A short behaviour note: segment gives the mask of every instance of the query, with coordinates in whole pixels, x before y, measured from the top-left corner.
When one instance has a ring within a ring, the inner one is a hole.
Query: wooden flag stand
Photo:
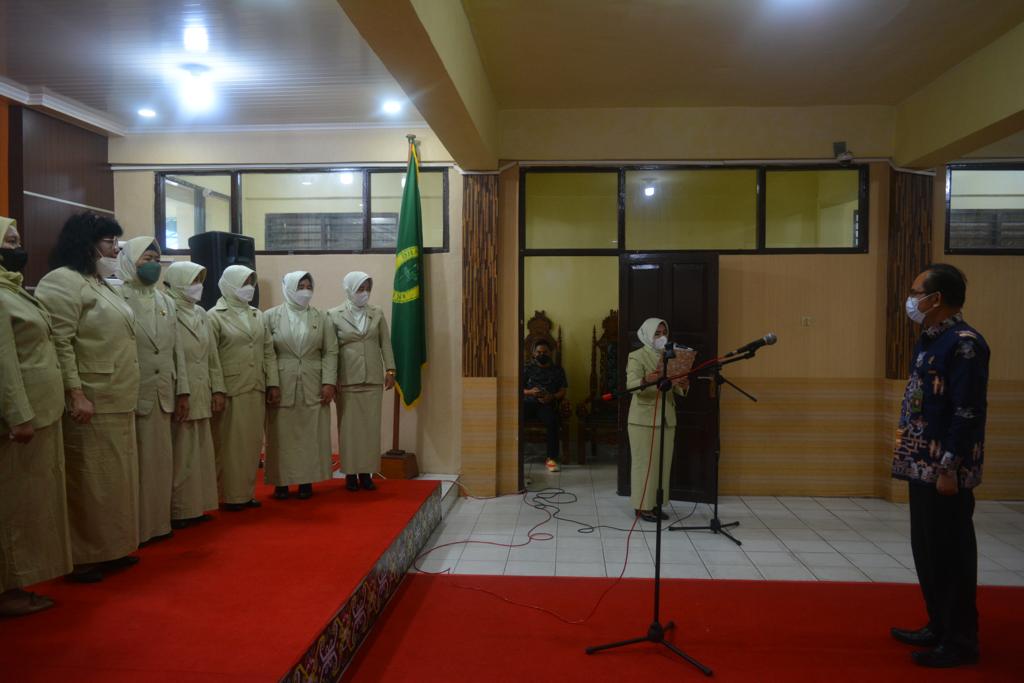
[[[381,472],[387,479],[412,479],[419,475],[418,465],[415,453],[408,452],[399,448],[399,435],[401,404],[399,393],[395,387],[394,394],[393,439],[392,448],[381,456]]]

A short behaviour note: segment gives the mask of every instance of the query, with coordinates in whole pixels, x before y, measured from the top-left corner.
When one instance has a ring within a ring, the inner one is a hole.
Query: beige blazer
[[[265,312],[265,323],[273,339],[279,376],[281,393],[280,407],[292,407],[296,404],[310,406],[320,403],[322,385],[334,385],[337,380],[338,351],[337,338],[333,324],[325,312],[309,307],[309,324],[301,348],[297,348],[296,336],[291,328],[291,322],[285,303]]]
[[[137,356],[133,313],[119,294],[107,284],[92,276],[85,276],[65,266],[50,272],[39,281],[35,294],[52,317],[53,339],[61,369],[65,391],[81,388],[98,414],[132,412],[137,405],[140,374]]]
[[[13,426],[29,422],[37,429],[48,426],[59,420],[64,410],[64,396],[63,383],[55,347],[52,340],[50,316],[39,302],[22,289],[14,290],[0,286],[0,438],[6,438]]]
[[[189,324],[178,308],[177,319],[185,372],[187,374],[190,391],[189,406],[189,421],[212,418],[212,409],[211,398],[213,393],[226,393],[217,346],[207,312],[197,305],[194,309],[196,314],[195,322]]]
[[[148,415],[156,405],[166,414],[174,411],[176,395],[189,394],[188,374],[184,369],[185,364],[176,316],[176,305],[166,294],[154,289],[155,322],[143,320],[140,293],[133,287],[125,285],[119,291],[136,315],[135,325],[140,374],[139,395],[135,413],[141,416]]]
[[[328,315],[335,328],[339,346],[338,365],[338,385],[384,384],[385,370],[395,370],[395,363],[389,330],[381,309],[367,305],[367,324],[364,332],[359,332],[352,314],[352,303],[346,302],[340,306],[330,309]]]
[[[252,306],[245,312],[248,317],[244,324],[235,311],[229,309],[226,303],[220,301],[209,313],[208,317],[220,360],[225,392],[229,397],[255,390],[264,392],[267,387],[279,387],[279,378],[273,340],[264,323],[264,314]],[[262,430],[262,424],[254,427]]]
[[[628,424],[645,426],[660,425],[660,419],[655,422],[655,411],[660,412],[660,393],[655,385],[632,394],[628,415]],[[654,350],[644,346],[628,355],[626,373],[626,389],[643,384],[645,375],[656,370],[660,356]],[[667,427],[676,426],[675,395],[685,395],[685,391],[680,387],[676,387],[667,396],[665,423]]]

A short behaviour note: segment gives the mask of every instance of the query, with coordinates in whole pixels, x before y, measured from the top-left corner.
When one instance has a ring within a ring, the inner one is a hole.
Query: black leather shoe
[[[917,630],[909,630],[892,627],[890,632],[893,638],[903,643],[918,647],[933,647],[939,644],[939,639],[935,633],[927,626]]]
[[[374,490],[377,488],[373,482],[372,475],[368,474],[360,474],[359,478],[362,488],[366,490]]]
[[[223,503],[224,510],[234,512],[245,510],[246,504],[242,503]]]
[[[133,566],[139,563],[139,558],[136,556],[128,555],[123,557],[107,561],[101,563],[101,566],[105,568],[124,568]]]
[[[930,650],[911,653],[916,665],[931,668],[951,668],[975,664],[979,661],[979,654],[977,649],[958,648],[943,644]]]
[[[359,484],[359,478],[355,475],[346,475],[346,489],[350,491],[358,491],[360,487]]]
[[[643,520],[652,523],[657,523],[659,520],[658,516],[652,512],[644,511],[639,511],[638,516]]]
[[[261,507],[261,503],[255,499],[251,499],[243,504],[241,504],[245,507],[252,508],[257,508]]]
[[[297,497],[304,500],[309,498],[313,496],[313,491],[312,484],[300,484],[298,492]]]
[[[287,499],[289,496],[288,486],[276,486],[272,497],[279,500]]]
[[[213,521],[214,517],[205,513],[201,515],[193,518],[186,520],[191,523],[196,524],[204,522]]]
[[[95,583],[103,580],[103,574],[99,567],[93,566],[83,569],[76,569],[65,577],[69,581],[79,583]]]
[[[171,526],[173,530],[180,530],[185,528],[189,526],[194,523],[192,520],[186,519],[176,519],[171,521]]]

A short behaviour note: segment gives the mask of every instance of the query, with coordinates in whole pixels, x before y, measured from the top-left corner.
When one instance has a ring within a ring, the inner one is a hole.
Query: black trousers
[[[535,400],[525,400],[524,405],[524,419],[529,420],[539,420],[544,424],[546,432],[546,441],[547,457],[557,461],[559,457],[559,418],[557,410],[557,402],[541,403]]]
[[[955,496],[944,496],[939,494],[934,484],[911,482],[909,486],[909,502],[911,525],[911,544],[917,574],[929,617],[929,627],[939,638],[941,643],[957,648],[976,649],[978,644],[978,615],[976,605],[977,571],[977,546],[973,520],[975,502],[972,489],[961,489]]]

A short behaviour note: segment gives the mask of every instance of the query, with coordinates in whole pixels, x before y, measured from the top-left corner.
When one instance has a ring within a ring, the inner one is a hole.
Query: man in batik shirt
[[[559,431],[560,427],[559,402],[565,397],[567,386],[566,374],[563,369],[553,363],[550,346],[547,341],[539,340],[533,348],[533,359],[524,369],[524,390],[523,417],[528,420],[538,419],[545,425],[547,454],[546,467],[551,472],[559,472]]]
[[[929,619],[927,626],[917,630],[892,629],[892,635],[902,642],[930,649],[913,653],[914,662],[925,667],[951,667],[975,663],[979,657],[976,608],[977,548],[973,521],[974,501],[973,490],[982,480],[989,348],[982,335],[964,321],[961,311],[966,296],[966,279],[958,269],[948,264],[932,264],[914,280],[905,308],[909,317],[923,328],[915,348],[902,407],[891,476],[908,481],[912,553]]]

